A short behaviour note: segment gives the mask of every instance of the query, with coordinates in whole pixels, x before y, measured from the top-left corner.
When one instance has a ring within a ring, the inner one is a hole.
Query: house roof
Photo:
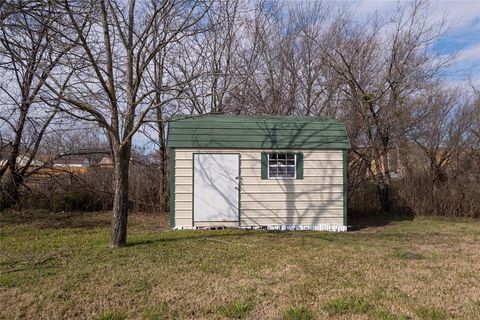
[[[101,160],[98,164],[101,166],[113,166],[113,159],[112,161],[111,157],[106,156],[101,159]]]
[[[350,145],[345,126],[337,120],[328,118],[286,116],[238,116],[216,115],[204,115],[171,119],[169,122],[167,147],[172,148],[241,148],[264,149],[349,149]]]
[[[86,161],[89,162],[89,160],[86,156],[80,155],[66,155],[68,156],[63,156],[53,161],[54,164],[82,164]]]

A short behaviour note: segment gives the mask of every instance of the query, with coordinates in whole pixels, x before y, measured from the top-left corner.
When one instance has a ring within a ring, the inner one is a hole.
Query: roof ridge
[[[300,120],[323,121],[329,121],[333,122],[342,123],[337,119],[333,117],[305,116],[307,115],[298,116],[294,115],[241,115],[219,114],[201,114],[199,115],[175,115],[170,117],[167,121],[178,121],[189,120],[206,119],[204,118],[212,119],[216,118],[221,119],[250,119],[255,120],[253,119],[288,120],[296,121]]]

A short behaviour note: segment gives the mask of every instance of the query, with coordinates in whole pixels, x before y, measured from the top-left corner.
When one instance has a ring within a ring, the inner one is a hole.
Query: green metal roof
[[[203,115],[199,116],[188,116],[176,118],[169,121],[167,144],[168,148],[240,148],[263,149],[349,149],[350,145],[345,126],[336,120],[327,118],[288,116],[238,116],[216,115]]]

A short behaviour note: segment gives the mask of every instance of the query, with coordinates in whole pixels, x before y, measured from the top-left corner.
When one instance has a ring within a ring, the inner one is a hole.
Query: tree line
[[[31,168],[39,154],[51,154],[50,160],[68,154],[105,154],[112,158],[112,168],[102,184],[106,206],[112,208],[112,247],[126,245],[128,213],[133,195],[149,194],[149,206],[161,212],[168,211],[168,153],[166,149],[166,130],[171,116],[216,113],[246,115],[301,115],[337,118],[346,124],[352,148],[349,154],[349,205],[360,210],[390,213],[406,210],[421,214],[480,216],[478,205],[480,185],[480,93],[473,81],[454,86],[441,77],[456,57],[436,52],[433,47],[450,27],[442,20],[432,19],[429,1],[401,2],[391,14],[360,17],[354,14],[354,7],[341,7],[329,1],[302,2],[215,0],[99,0],[72,1],[12,0],[0,2],[0,132],[2,207],[22,205],[38,185],[38,172]],[[69,179],[67,184],[89,186],[100,181],[84,175]],[[150,181],[157,187],[145,190],[144,181]]]

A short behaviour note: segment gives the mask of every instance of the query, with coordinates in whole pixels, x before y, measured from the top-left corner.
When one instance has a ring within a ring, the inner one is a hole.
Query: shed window
[[[296,179],[296,154],[292,153],[268,153],[268,178],[271,179],[285,178],[286,179]]]

